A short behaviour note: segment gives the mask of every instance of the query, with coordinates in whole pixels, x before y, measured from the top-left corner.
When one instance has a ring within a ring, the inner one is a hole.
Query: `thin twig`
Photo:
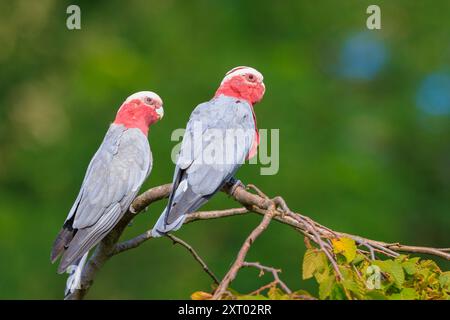
[[[151,229],[135,237],[135,238],[116,244],[115,249],[113,252],[114,255],[118,254],[131,249],[135,248],[139,246],[146,241],[152,238],[152,233],[151,235],[152,230]]]
[[[255,290],[248,294],[249,296],[253,296],[258,295],[263,291],[267,289],[269,289],[276,286],[278,281],[274,280],[273,281]]]
[[[275,268],[262,265],[258,262],[243,262],[242,267],[253,267],[259,269],[262,273],[267,272],[268,272],[272,273],[275,282],[280,285],[280,286],[286,293],[291,294],[292,292],[286,284],[280,279],[279,274],[282,271],[279,269],[275,269]]]
[[[191,253],[194,258],[202,267],[205,272],[211,277],[214,282],[218,285],[220,281],[218,279],[213,272],[212,272],[204,261],[194,249],[187,243],[181,239],[171,234],[166,234],[166,236],[172,240],[174,244],[179,244],[184,247]]]

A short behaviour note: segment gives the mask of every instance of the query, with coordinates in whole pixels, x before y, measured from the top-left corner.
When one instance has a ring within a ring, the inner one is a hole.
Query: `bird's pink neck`
[[[138,99],[134,99],[134,100],[124,103],[120,108],[113,123],[123,125],[128,128],[136,128],[142,131],[143,134],[147,136],[148,135],[149,127],[151,124],[157,121],[158,117],[157,113],[151,108],[145,105]]]
[[[237,76],[228,80],[222,84],[217,90],[215,94],[215,97],[222,95],[233,97],[247,101],[251,106],[260,101],[261,98],[264,93],[264,88],[259,84],[252,85],[248,85],[242,77]]]
[[[250,97],[246,97],[242,95],[239,91],[234,90],[231,86],[222,86],[220,87],[219,87],[214,96],[215,97],[222,95],[229,97],[233,97],[235,98],[244,100],[252,106],[253,106]]]

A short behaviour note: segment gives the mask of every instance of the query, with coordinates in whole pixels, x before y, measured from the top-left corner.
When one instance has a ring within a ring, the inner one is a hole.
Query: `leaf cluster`
[[[314,279],[318,285],[318,293],[317,297],[301,289],[291,293],[284,292],[275,281],[249,294],[242,294],[230,289],[224,299],[250,300],[309,300],[313,299],[328,300],[450,300],[450,271],[442,271],[434,261],[405,255],[400,255],[394,258],[381,260],[377,257],[373,261],[368,253],[358,250],[355,240],[348,238],[336,238],[331,241],[337,264],[340,272],[339,276],[323,251],[310,245],[304,255],[301,271],[301,275],[304,280]],[[195,300],[211,299],[212,295],[206,292],[199,291],[192,294],[191,298]]]

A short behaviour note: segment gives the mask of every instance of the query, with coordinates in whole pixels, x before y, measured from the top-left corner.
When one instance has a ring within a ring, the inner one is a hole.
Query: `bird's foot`
[[[230,190],[229,192],[230,196],[231,194],[232,196],[237,188],[237,187],[241,187],[245,188],[245,185],[239,180],[233,177],[232,177],[227,181],[228,189]]]

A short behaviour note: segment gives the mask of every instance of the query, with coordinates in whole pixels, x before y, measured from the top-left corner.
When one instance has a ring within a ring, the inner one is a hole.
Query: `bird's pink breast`
[[[251,106],[252,112],[253,117],[255,126],[255,133],[251,148],[247,157],[247,161],[248,160],[254,157],[257,153],[257,149],[260,142],[260,138],[259,133],[257,126],[257,122],[255,112],[254,114],[253,106]]]

